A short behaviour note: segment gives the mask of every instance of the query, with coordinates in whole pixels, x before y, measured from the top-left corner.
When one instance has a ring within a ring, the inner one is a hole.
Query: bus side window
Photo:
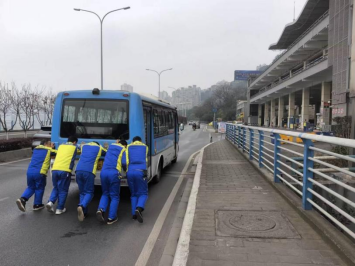
[[[174,124],[173,120],[174,121],[173,117],[173,113],[170,111],[168,114],[169,122],[168,126],[169,132],[169,134],[173,134],[174,132]]]
[[[160,117],[159,130],[160,136],[165,136],[167,132],[166,131],[165,117],[165,113],[162,109],[160,112],[159,110],[159,119]]]
[[[156,110],[154,110],[154,137],[158,137],[159,135],[159,120],[158,111]]]

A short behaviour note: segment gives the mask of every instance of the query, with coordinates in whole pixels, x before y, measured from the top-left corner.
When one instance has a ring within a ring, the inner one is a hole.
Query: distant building
[[[199,106],[201,103],[201,88],[195,85],[185,88],[181,88],[177,90],[175,90],[172,94],[172,103],[177,106],[178,110],[187,110],[191,109],[196,106]]]
[[[172,98],[169,94],[169,93],[165,91],[161,91],[163,92],[160,92],[160,96],[159,98],[163,100],[168,102],[172,102]]]
[[[125,84],[121,85],[121,90],[124,91],[133,92],[133,86],[132,86],[128,84],[124,83]]]
[[[257,72],[258,71],[264,72],[264,71],[270,66],[266,64],[262,64],[256,67]]]

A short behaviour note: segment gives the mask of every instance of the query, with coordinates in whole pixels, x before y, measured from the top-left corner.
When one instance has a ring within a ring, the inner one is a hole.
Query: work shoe
[[[104,213],[102,209],[98,210],[96,213],[96,217],[99,222],[104,222],[105,221],[104,217]]]
[[[141,212],[142,212],[141,208],[137,208],[135,211],[135,214],[139,223],[143,223],[143,217]]]
[[[44,204],[35,204],[37,205],[33,205],[33,210],[36,211],[43,209],[44,209]]]
[[[25,212],[26,210],[26,206],[25,208],[26,202],[23,198],[20,198],[16,200],[16,203],[20,211]]]
[[[53,203],[54,202],[49,201],[45,206],[48,212],[52,212],[53,213],[54,212]]]
[[[137,215],[132,215],[132,219],[135,220],[137,220]]]
[[[66,208],[61,209],[63,210],[59,209],[56,209],[56,210],[55,214],[58,215],[62,214],[66,212]]]
[[[118,221],[118,218],[117,217],[113,219],[108,219],[107,224],[110,225]]]
[[[78,219],[80,222],[84,221],[85,217],[84,211],[82,206],[78,206],[77,209],[78,215]]]

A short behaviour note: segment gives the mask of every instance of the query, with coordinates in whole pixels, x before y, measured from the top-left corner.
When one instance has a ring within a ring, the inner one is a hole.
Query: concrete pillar
[[[321,97],[321,104],[320,113],[322,114],[320,123],[322,124],[320,125],[330,125],[330,110],[328,102],[330,100],[331,94],[331,83],[329,82],[322,82]],[[324,106],[327,106],[325,109]]]
[[[304,121],[309,122],[309,102],[310,92],[309,88],[304,88],[302,92],[302,107],[301,116],[302,118],[300,122],[303,128],[303,125]]]
[[[289,100],[288,117],[288,128],[291,128],[290,119],[293,118],[294,118],[295,106],[295,93],[290,93],[289,96]]]
[[[265,103],[264,118],[264,126],[269,126],[269,102],[267,102]]]
[[[270,111],[270,127],[272,124],[274,128],[276,125],[276,111],[275,100],[273,100],[275,99],[271,100]]]
[[[284,98],[282,97],[281,96],[278,100],[278,127],[282,128],[282,123],[284,107]]]
[[[258,126],[262,126],[261,122],[262,118],[261,120],[262,112],[262,106],[260,103],[258,106]]]

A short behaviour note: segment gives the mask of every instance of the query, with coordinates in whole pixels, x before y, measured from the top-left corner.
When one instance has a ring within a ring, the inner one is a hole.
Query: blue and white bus
[[[91,90],[60,92],[57,96],[54,109],[52,131],[52,141],[57,147],[61,144],[66,142],[69,136],[74,135],[79,139],[79,144],[92,141],[96,141],[105,147],[119,139],[123,139],[130,143],[135,136],[140,136],[145,144],[149,147],[148,162],[148,173],[149,181],[157,182],[161,179],[162,169],[171,163],[176,162],[179,148],[178,119],[176,108],[165,102],[153,96],[121,91],[100,90],[95,89]],[[104,159],[102,157],[98,166],[98,176]],[[127,182],[124,177],[121,181],[121,185],[126,186]],[[95,183],[97,186],[100,182],[100,178],[96,178]]]

